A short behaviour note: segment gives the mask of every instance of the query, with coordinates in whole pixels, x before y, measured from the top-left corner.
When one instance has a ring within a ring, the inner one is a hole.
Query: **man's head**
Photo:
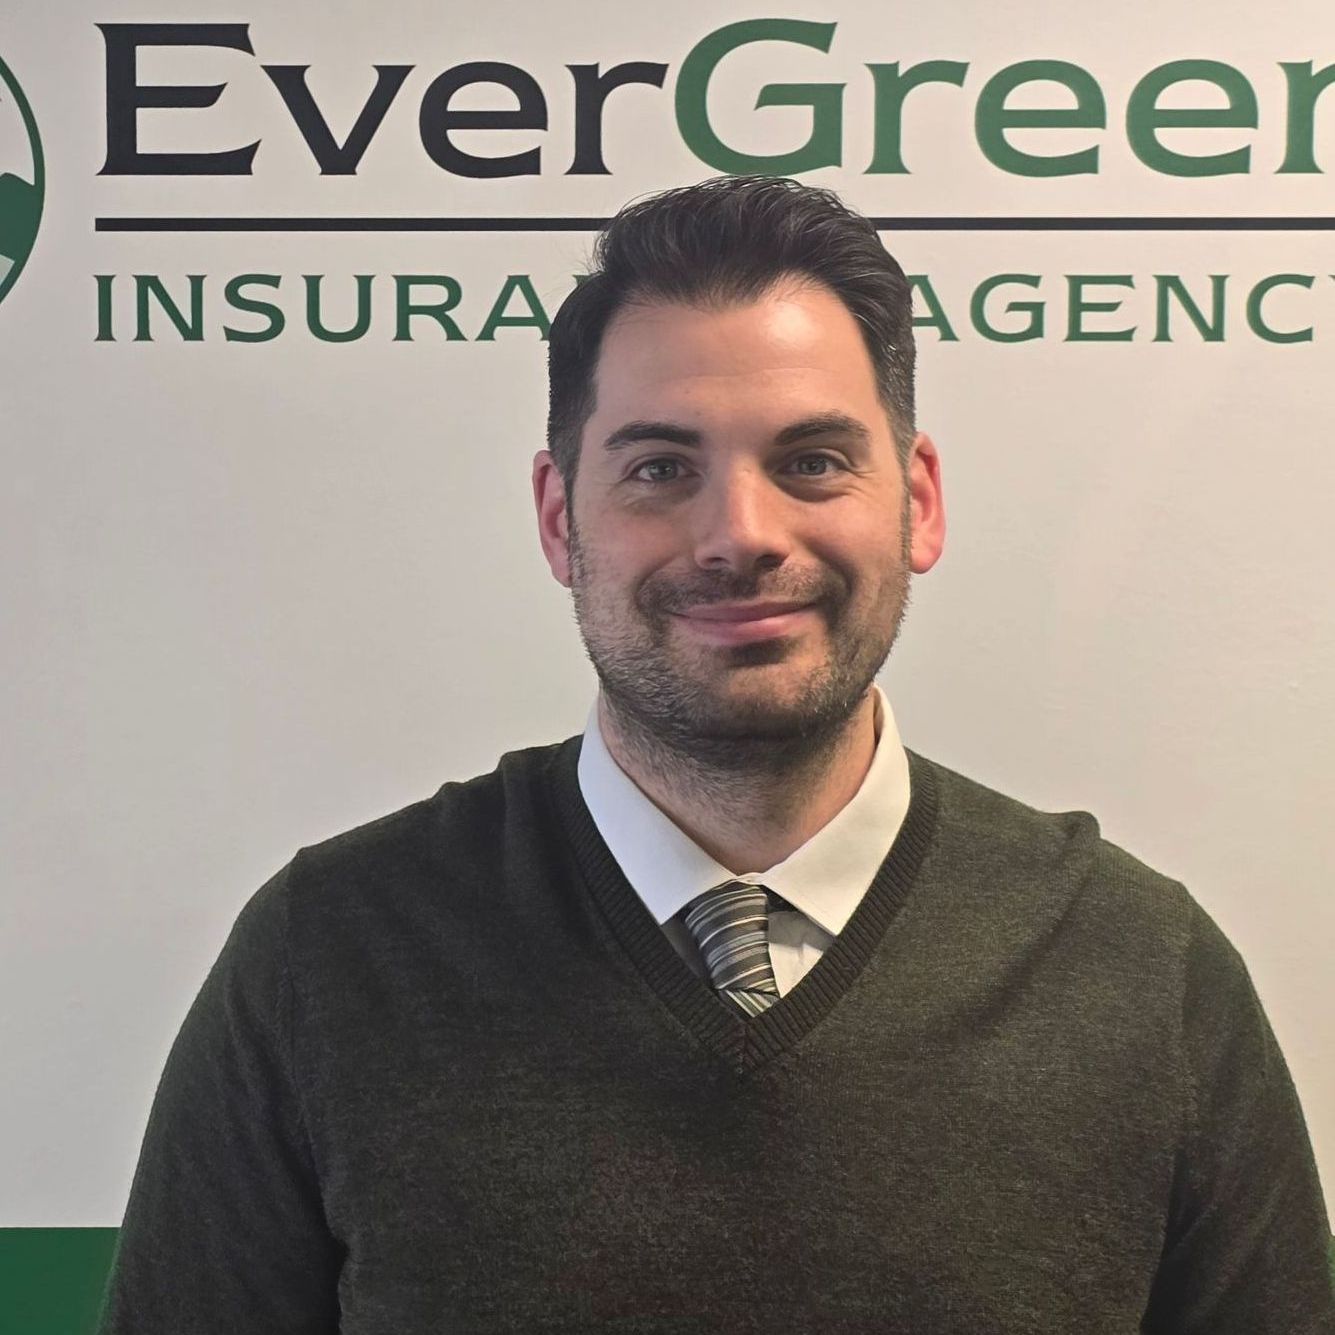
[[[543,546],[556,579],[571,588],[582,637],[621,729],[718,769],[782,769],[840,735],[889,652],[907,603],[909,571],[928,570],[940,553],[944,527],[936,452],[927,436],[912,433],[912,348],[907,285],[870,226],[828,194],[787,181],[732,178],[634,204],[611,223],[597,250],[603,269],[568,298],[552,327],[552,447],[535,458],[533,480]],[[763,602],[801,607],[774,620],[723,621]]]

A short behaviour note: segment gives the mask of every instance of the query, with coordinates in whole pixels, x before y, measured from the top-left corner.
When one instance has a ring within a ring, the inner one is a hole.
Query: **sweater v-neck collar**
[[[729,881],[764,886],[794,911],[787,918],[798,917],[822,935],[821,951],[844,927],[892,845],[902,823],[910,795],[909,767],[890,702],[878,683],[873,683],[875,742],[871,763],[852,797],[799,847],[768,867],[736,874],[704,849],[655,803],[614,759],[602,733],[599,696],[594,699],[583,734],[578,773],[582,797],[609,848],[633,888],[698,974],[704,970],[684,923],[671,921],[700,896]],[[812,961],[800,966],[796,951],[777,952],[773,967],[780,994],[789,991]]]
[[[911,890],[936,828],[938,800],[936,780],[929,763],[908,749],[911,792],[909,808],[893,845],[851,917],[823,955],[794,988],[758,1016],[746,1017],[690,968],[627,879],[603,839],[583,799],[578,782],[578,763],[582,737],[576,736],[559,745],[548,775],[560,826],[571,847],[576,866],[620,948],[677,1020],[736,1071],[754,1070],[792,1047],[819,1023],[863,970]]]

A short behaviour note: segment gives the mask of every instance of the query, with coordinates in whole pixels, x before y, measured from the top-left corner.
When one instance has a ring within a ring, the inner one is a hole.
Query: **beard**
[[[572,597],[581,638],[622,738],[644,763],[662,772],[685,765],[695,771],[780,776],[819,762],[852,726],[857,709],[894,646],[909,602],[909,499],[906,492],[901,517],[901,550],[872,607],[857,606],[847,581],[828,568],[800,582],[776,583],[773,574],[730,574],[678,582],[654,573],[629,592],[630,606],[619,600],[627,596],[583,543],[572,513],[568,515]],[[688,644],[674,614],[696,605],[763,598],[809,603],[823,625],[803,632],[803,641],[819,635],[828,651],[805,670],[789,672],[781,690],[770,667],[811,651],[787,637],[723,646]]]

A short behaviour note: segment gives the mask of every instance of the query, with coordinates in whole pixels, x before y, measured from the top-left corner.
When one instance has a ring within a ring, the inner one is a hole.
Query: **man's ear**
[[[906,466],[905,478],[910,500],[910,567],[913,573],[920,574],[930,570],[941,555],[945,538],[945,518],[939,456],[934,443],[925,433],[919,432],[915,437]]]
[[[553,456],[548,450],[540,450],[533,459],[532,482],[538,525],[539,540],[554,578],[564,587],[571,588],[566,488]]]

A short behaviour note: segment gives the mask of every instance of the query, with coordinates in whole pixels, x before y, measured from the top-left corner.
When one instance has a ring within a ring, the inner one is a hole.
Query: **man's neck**
[[[699,846],[733,874],[762,873],[782,861],[833,819],[860,789],[872,762],[877,744],[874,693],[870,688],[850,717],[846,728],[830,745],[785,767],[758,766],[756,771],[711,769],[696,759],[657,745],[652,737],[623,723],[600,693],[598,715],[603,741],[615,762],[660,810]]]

